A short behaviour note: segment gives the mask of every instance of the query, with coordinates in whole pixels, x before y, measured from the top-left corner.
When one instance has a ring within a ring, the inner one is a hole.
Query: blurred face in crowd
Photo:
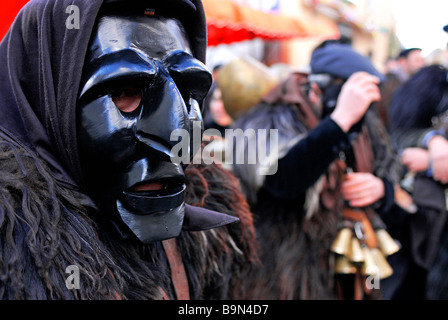
[[[411,75],[415,73],[421,69],[425,64],[424,58],[422,57],[421,50],[414,50],[410,52],[406,58],[401,58],[399,61],[400,65],[406,70],[409,75]]]
[[[221,90],[217,87],[216,87],[213,92],[212,98],[210,102],[210,111],[215,122],[223,127],[231,125],[233,120],[232,119],[229,115],[225,109],[223,100],[222,99]]]
[[[318,113],[318,114],[322,114],[323,108],[321,98],[322,100],[322,92],[318,85],[317,84],[313,82],[309,84],[308,97],[314,108]]]

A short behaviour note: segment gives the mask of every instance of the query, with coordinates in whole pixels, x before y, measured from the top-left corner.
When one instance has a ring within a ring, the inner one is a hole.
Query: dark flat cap
[[[409,49],[404,49],[399,53],[398,58],[407,58],[411,52],[416,51],[422,51],[422,49],[420,48],[407,48]]]
[[[386,78],[378,71],[368,59],[354,50],[350,45],[342,44],[329,44],[321,48],[317,49],[313,52],[310,64],[311,64],[311,72],[314,74],[329,74],[344,79],[348,79],[353,73],[363,71],[378,77],[382,82]]]

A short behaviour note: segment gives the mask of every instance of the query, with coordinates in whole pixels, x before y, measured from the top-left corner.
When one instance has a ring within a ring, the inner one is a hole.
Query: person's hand
[[[433,177],[436,181],[440,181],[442,183],[448,183],[448,141],[444,137],[440,136],[435,136],[429,141],[428,146],[428,150],[433,169]]]
[[[429,166],[430,159],[430,155],[428,151],[422,148],[408,148],[403,151],[400,159],[402,164],[406,166],[409,171],[415,173],[428,170]]]
[[[372,102],[381,100],[381,95],[378,85],[380,81],[379,78],[364,72],[357,72],[350,77],[343,86],[338,98],[338,101],[335,109],[331,115],[331,117],[340,127],[344,132],[348,132],[354,124],[360,121]]]
[[[370,173],[350,173],[345,176],[345,180],[342,185],[342,193],[344,200],[348,201],[350,206],[355,207],[364,207],[372,204],[384,197],[385,193],[385,189],[383,181],[379,178]]]

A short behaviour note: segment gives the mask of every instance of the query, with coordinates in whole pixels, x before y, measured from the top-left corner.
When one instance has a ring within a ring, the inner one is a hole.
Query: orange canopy
[[[207,20],[208,36],[208,46],[214,46],[220,44],[225,44],[258,38],[262,38],[268,40],[282,40],[300,37],[315,36],[325,36],[329,38],[338,37],[339,33],[336,25],[331,24],[315,26],[303,23],[295,17],[277,14],[270,14],[253,9],[243,5],[239,5],[230,0],[202,0],[205,10]]]

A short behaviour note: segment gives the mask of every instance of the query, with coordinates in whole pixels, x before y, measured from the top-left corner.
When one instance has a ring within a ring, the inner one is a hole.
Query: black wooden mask
[[[98,204],[102,213],[106,213],[118,224],[124,222],[134,235],[145,243],[177,237],[181,231],[185,212],[184,195],[185,190],[184,171],[185,165],[172,163],[171,149],[178,141],[170,141],[171,133],[177,129],[192,130],[192,120],[202,121],[199,105],[206,95],[211,84],[211,74],[201,62],[192,56],[189,40],[184,28],[178,20],[164,17],[104,15],[99,19],[92,38],[83,74],[82,89],[78,105],[78,119],[77,128],[81,162],[86,188]],[[190,145],[190,158],[196,152]]]

